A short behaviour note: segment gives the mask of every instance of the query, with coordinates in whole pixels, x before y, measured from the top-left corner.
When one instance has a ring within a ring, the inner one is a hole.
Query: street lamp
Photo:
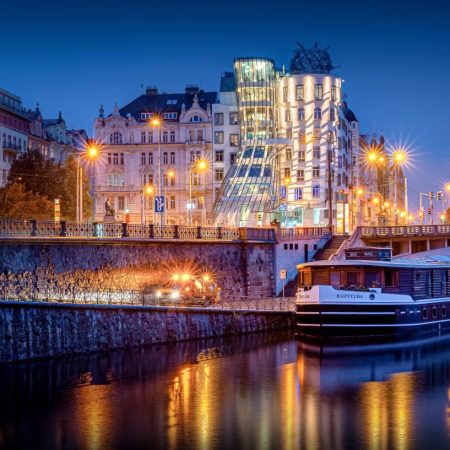
[[[187,206],[188,212],[188,221],[189,225],[192,225],[192,210],[194,207],[192,200],[192,187],[193,169],[198,174],[204,172],[208,169],[208,161],[205,159],[198,159],[192,163],[189,167],[188,175],[189,177],[189,202]]]
[[[85,144],[84,153],[77,153],[77,165],[76,188],[76,222],[83,222],[83,170],[80,161],[81,156],[85,156],[88,160],[94,160],[98,157],[100,153],[100,149],[96,143],[89,142]]]
[[[158,128],[158,155],[157,159],[158,175],[158,193],[157,191],[158,196],[163,196],[162,178],[161,155],[161,136],[162,120],[158,117],[154,117],[150,122],[150,126]],[[163,218],[164,213],[162,212],[160,215],[160,225],[162,226],[164,222],[164,216]],[[164,208],[165,210],[165,205]]]
[[[394,170],[394,189],[395,209],[397,212],[398,204],[398,171],[399,167],[407,162],[407,154],[405,150],[401,148],[400,149],[394,150],[392,154],[392,158]],[[405,202],[406,216],[408,211],[407,198],[407,187],[406,178],[405,176],[404,190]],[[398,225],[398,216],[396,212],[395,219],[395,225]]]

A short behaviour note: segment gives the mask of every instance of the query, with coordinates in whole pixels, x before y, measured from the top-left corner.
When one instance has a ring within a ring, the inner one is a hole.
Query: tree
[[[75,157],[69,156],[64,165],[56,163],[52,160],[47,159],[37,150],[29,150],[12,163],[8,180],[9,185],[16,183],[22,184],[27,192],[30,192],[46,198],[52,202],[56,199],[60,199],[61,205],[61,219],[71,221],[76,220],[76,196],[77,174],[77,161]],[[88,179],[85,175],[83,178],[83,216],[85,220],[91,217],[92,209],[92,201],[89,191],[89,183]],[[28,218],[34,218],[29,215]]]
[[[51,220],[53,217],[53,203],[46,197],[36,193],[26,190],[24,183],[13,182],[0,190],[0,217],[6,218],[23,219]]]

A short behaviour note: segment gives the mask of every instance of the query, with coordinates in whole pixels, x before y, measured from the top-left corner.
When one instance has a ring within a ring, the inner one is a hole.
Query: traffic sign
[[[164,196],[155,196],[155,212],[158,213],[164,213],[165,207],[165,201]]]

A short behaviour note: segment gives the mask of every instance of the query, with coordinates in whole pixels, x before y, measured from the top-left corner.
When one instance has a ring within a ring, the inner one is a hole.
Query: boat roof
[[[343,261],[329,260],[314,261],[306,263],[297,264],[297,269],[300,269],[310,267],[341,267],[353,266],[397,268],[407,268],[411,269],[418,268],[426,269],[424,268],[443,269],[450,269],[450,261],[442,261],[438,259],[435,260],[430,258],[425,259],[399,258],[391,261],[365,260],[347,260]]]

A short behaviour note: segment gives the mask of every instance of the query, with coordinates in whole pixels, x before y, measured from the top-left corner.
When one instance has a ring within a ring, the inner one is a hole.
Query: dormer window
[[[163,119],[177,119],[177,113],[175,112],[168,112],[164,113],[163,117],[165,118]]]
[[[141,116],[141,120],[147,120],[153,117],[154,115],[154,113],[150,113],[146,112],[147,113],[141,113],[140,118]]]
[[[195,115],[191,117],[190,122],[192,122],[197,123],[202,122],[202,118],[200,116],[196,115]]]
[[[168,105],[173,105],[177,104],[177,100],[175,99],[168,99],[166,103]]]

